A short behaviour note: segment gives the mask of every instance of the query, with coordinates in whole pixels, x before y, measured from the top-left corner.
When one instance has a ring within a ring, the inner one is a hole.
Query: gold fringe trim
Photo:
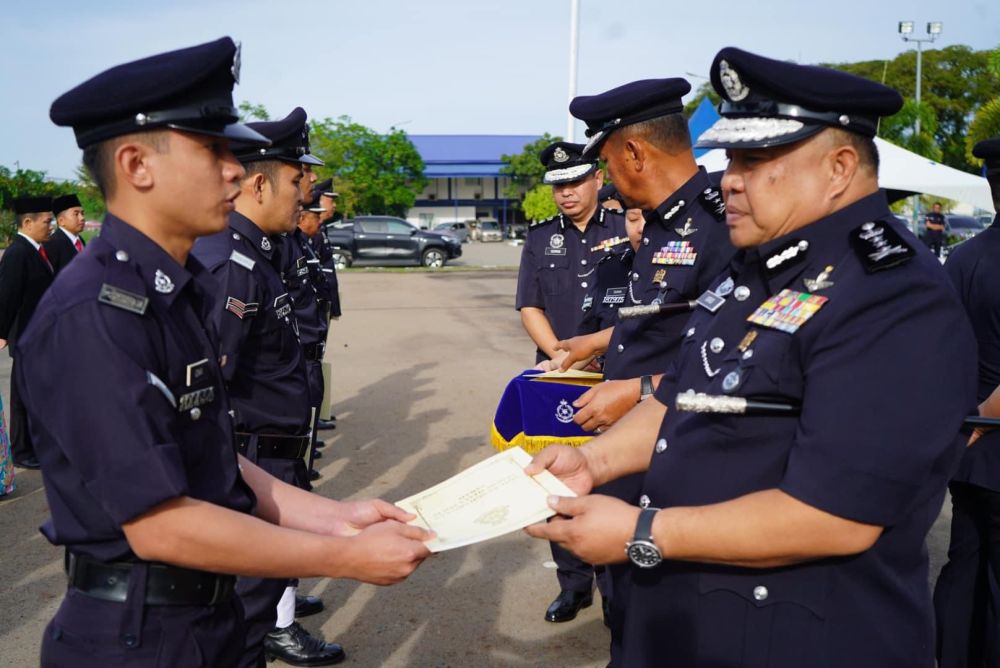
[[[570,437],[538,436],[527,436],[521,431],[509,441],[504,438],[493,425],[491,429],[491,444],[498,452],[515,447],[520,447],[530,454],[537,454],[547,446],[556,444],[567,445],[578,447],[588,442],[594,436]]]

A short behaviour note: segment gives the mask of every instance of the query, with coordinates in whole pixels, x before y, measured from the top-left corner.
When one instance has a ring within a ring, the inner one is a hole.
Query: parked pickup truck
[[[461,242],[453,236],[419,229],[402,219],[388,216],[359,216],[355,218],[325,226],[323,232],[330,243],[337,269],[342,269],[355,265],[393,266],[407,264],[417,264],[429,267],[443,267],[447,261],[462,256]]]

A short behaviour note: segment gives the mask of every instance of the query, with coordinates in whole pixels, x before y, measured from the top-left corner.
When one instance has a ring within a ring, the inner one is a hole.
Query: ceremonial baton
[[[618,309],[618,315],[619,319],[624,320],[647,317],[655,315],[691,311],[695,309],[697,305],[697,301],[693,300],[691,301],[662,304],[655,304],[624,307]]]

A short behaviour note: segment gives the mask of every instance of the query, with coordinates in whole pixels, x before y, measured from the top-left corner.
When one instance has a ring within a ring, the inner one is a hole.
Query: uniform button
[[[121,638],[123,644],[127,647],[135,647],[137,642],[136,637],[132,634],[124,634]]]
[[[202,412],[200,408],[196,407],[190,410],[190,416],[192,420],[197,420],[201,418]]]
[[[625,349],[623,344],[618,344],[617,348],[617,352],[621,354],[624,350]]]
[[[695,334],[695,330],[696,331],[694,327],[688,329],[686,333],[686,337],[690,338],[691,337]]]
[[[555,264],[554,263],[550,263],[550,268],[555,268]]]
[[[711,351],[716,354],[721,353],[724,348],[725,344],[723,340],[719,337],[714,337],[710,342],[709,346]]]
[[[744,360],[748,360],[752,358],[754,354],[754,352],[752,349],[748,349],[743,353],[742,357]]]
[[[583,288],[587,288],[588,286],[587,282],[581,282],[581,287]]]
[[[668,445],[665,438],[661,438],[656,442],[655,449],[656,453],[660,454],[667,450]]]
[[[722,384],[723,391],[727,392],[731,392],[737,388],[741,381],[741,377],[739,371],[732,371],[724,377]]]
[[[632,281],[638,281],[639,279],[639,275],[637,272],[633,272],[632,275]]]
[[[744,301],[749,298],[750,294],[750,289],[745,286],[737,286],[734,291],[734,296],[737,301]]]
[[[234,232],[232,236],[233,236],[233,239],[238,240],[240,240],[240,236],[239,234]]]
[[[753,595],[756,601],[763,601],[767,599],[769,595],[769,590],[764,586],[756,586],[753,591]]]
[[[644,245],[648,245],[649,243],[649,239],[647,238],[643,238],[642,240],[642,244]]]
[[[582,239],[580,240],[582,244],[586,244],[587,242],[588,241],[584,238],[580,238]]]
[[[651,502],[650,498],[644,494],[639,498],[639,506],[644,509],[648,508]]]
[[[119,261],[124,262],[128,261],[129,257],[126,251],[120,250],[115,253],[115,258]]]
[[[582,266],[587,264],[587,260],[583,259],[580,261]]]

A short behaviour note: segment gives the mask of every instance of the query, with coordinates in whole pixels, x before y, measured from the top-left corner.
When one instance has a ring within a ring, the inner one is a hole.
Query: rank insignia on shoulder
[[[711,209],[717,218],[724,216],[726,211],[725,204],[720,191],[713,187],[709,187],[704,190],[702,194],[702,199],[707,208]]]
[[[833,270],[833,265],[827,265],[821,273],[819,273],[815,279],[804,278],[803,282],[806,288],[810,292],[816,292],[833,286],[834,283],[828,279]]]
[[[233,249],[229,259],[236,264],[245,268],[248,270],[252,271],[255,265],[255,260]]]
[[[749,322],[791,334],[796,332],[801,326],[817,313],[828,300],[826,297],[784,289],[779,294],[770,297],[764,302],[746,319]]]
[[[259,307],[259,303],[246,303],[233,297],[227,297],[225,308],[228,311],[232,313],[242,320],[247,316],[257,313]]]
[[[101,287],[98,298],[98,302],[140,315],[144,315],[149,303],[149,299],[145,296],[139,295],[105,283]]]
[[[851,232],[850,237],[851,246],[858,256],[867,273],[871,273],[895,267],[909,261],[915,254],[914,249],[893,229],[888,225],[882,222],[867,222]]]
[[[692,227],[693,219],[689,217],[685,223],[683,227],[675,228],[675,232],[683,238],[691,235],[696,233],[699,229]]]
[[[604,240],[590,248],[591,252],[608,251],[612,248],[628,241],[629,239],[617,236],[612,238]]]
[[[767,256],[764,261],[766,270],[769,275],[774,275],[786,265],[795,264],[805,259],[805,254],[809,247],[808,241],[793,239],[780,247]]]
[[[710,290],[706,290],[697,300],[697,304],[711,313],[714,313],[720,309],[726,300],[722,297]]]
[[[657,264],[689,266],[694,265],[697,257],[697,252],[689,241],[671,241],[665,246],[655,253],[652,259],[652,263]]]

